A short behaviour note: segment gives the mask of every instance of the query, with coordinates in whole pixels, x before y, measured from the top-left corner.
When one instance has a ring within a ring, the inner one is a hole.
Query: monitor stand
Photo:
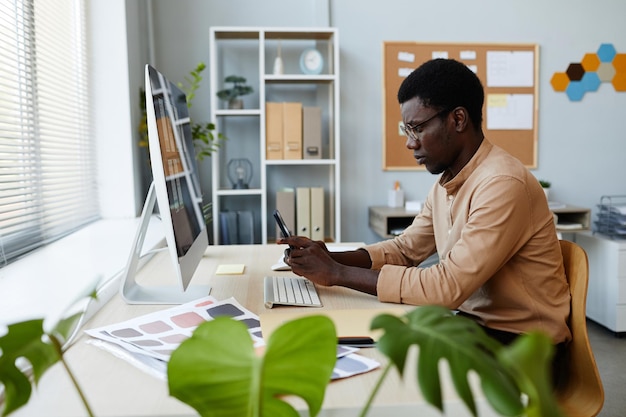
[[[209,295],[211,287],[207,285],[189,285],[185,291],[181,283],[178,285],[154,285],[148,286],[137,283],[135,277],[140,259],[142,258],[141,253],[152,214],[153,214],[156,203],[156,194],[154,182],[149,189],[142,211],[140,223],[136,234],[120,288],[120,293],[122,297],[127,304],[181,304],[195,300]],[[179,268],[173,259],[172,261],[174,268]]]

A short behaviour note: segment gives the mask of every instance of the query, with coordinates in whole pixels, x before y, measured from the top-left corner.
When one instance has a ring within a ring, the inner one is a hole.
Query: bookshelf
[[[299,187],[322,187],[324,199],[324,241],[341,242],[340,195],[339,81],[339,54],[338,31],[333,28],[218,27],[211,27],[210,32],[210,60],[211,120],[216,124],[217,130],[228,138],[212,156],[213,241],[220,245],[220,212],[244,210],[252,212],[254,220],[254,243],[273,242],[277,236],[272,213],[276,205],[276,193],[286,188],[295,190]],[[302,158],[293,159],[279,158],[268,154],[267,116],[266,103],[301,103],[302,108],[319,108],[321,147],[316,157],[310,158],[306,154],[305,144],[301,142]],[[229,75],[242,75],[254,89],[253,93],[244,97],[244,109],[229,109],[226,102],[220,101],[214,93],[226,87],[223,81]],[[252,174],[248,188],[235,189],[228,177],[227,166],[234,159],[244,159],[251,162]],[[306,69],[301,62],[303,52],[312,49],[321,52],[322,66],[320,73]],[[275,62],[280,50],[282,71],[275,72]]]

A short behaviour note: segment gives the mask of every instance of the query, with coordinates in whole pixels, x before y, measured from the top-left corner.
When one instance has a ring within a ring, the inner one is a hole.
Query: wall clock
[[[301,71],[305,74],[314,75],[320,74],[322,71],[324,63],[324,59],[322,55],[318,50],[312,48],[304,50],[300,57],[300,67]]]

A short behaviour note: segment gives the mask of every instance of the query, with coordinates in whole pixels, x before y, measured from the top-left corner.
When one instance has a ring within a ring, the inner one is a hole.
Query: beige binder
[[[298,102],[285,102],[283,105],[283,146],[284,144],[283,153],[284,159],[302,159],[302,144],[303,140],[302,135],[302,104]]]
[[[295,192],[293,188],[285,188],[285,189],[277,191],[276,196],[276,207],[280,212],[283,219],[288,229],[292,234],[296,234],[294,228],[296,224],[295,197]],[[276,238],[278,239],[281,235],[280,229],[276,225]]]
[[[283,159],[283,103],[266,102],[266,160],[278,160]]]
[[[311,239],[316,240],[324,240],[325,235],[324,224],[324,189],[321,187],[310,187],[310,204],[311,234]]]
[[[297,228],[296,235],[302,236],[311,237],[310,228],[311,223],[310,202],[310,189],[307,187],[298,187],[296,190],[296,218]]]
[[[322,144],[321,125],[322,121],[321,116],[321,107],[303,107],[303,159],[322,159]]]

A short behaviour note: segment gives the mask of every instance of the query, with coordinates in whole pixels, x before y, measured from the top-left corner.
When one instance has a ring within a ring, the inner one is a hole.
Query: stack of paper
[[[597,214],[597,219],[595,223],[597,232],[612,236],[623,238],[626,238],[626,204],[617,205],[609,204],[599,204],[598,206],[599,210]]]

